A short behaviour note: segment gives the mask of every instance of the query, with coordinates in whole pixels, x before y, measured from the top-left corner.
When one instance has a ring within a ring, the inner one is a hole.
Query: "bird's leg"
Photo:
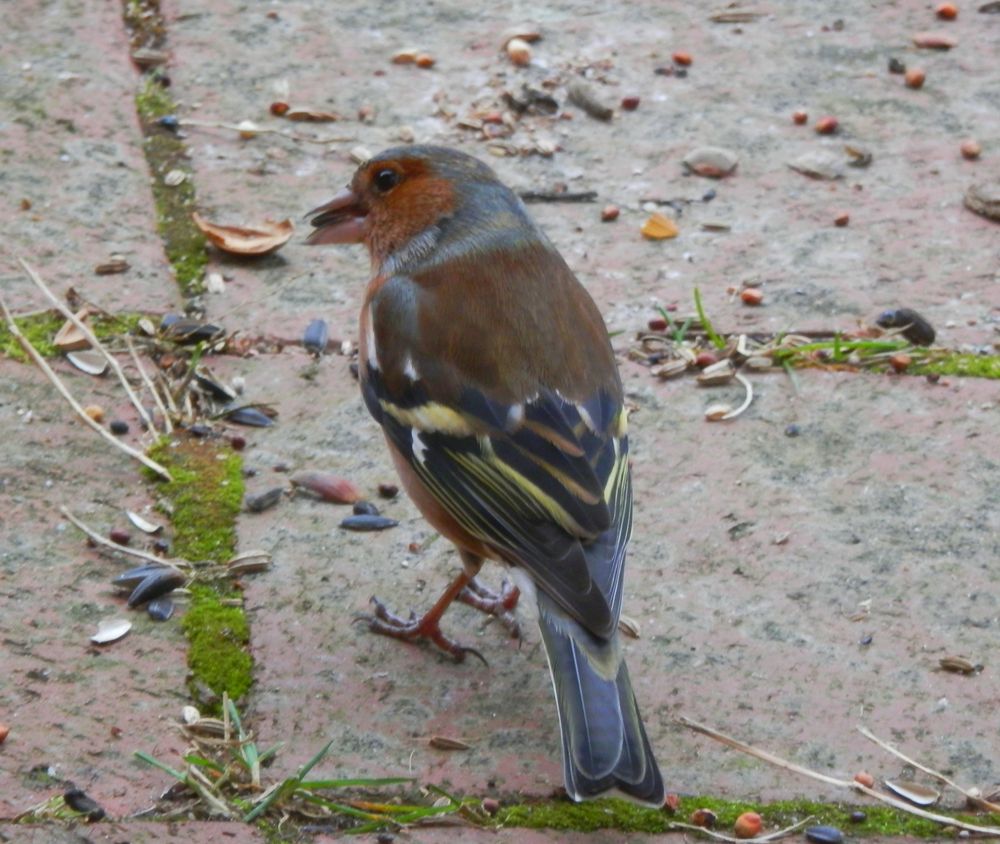
[[[372,616],[360,616],[359,619],[367,620],[371,631],[383,635],[405,640],[428,639],[458,662],[463,661],[466,655],[470,653],[487,663],[481,654],[473,648],[463,646],[445,636],[440,627],[440,620],[450,604],[458,597],[474,578],[463,570],[454,580],[431,608],[419,619],[412,614],[408,620],[397,616],[387,609],[383,603],[373,596],[370,601],[375,609]]]
[[[472,578],[457,596],[457,600],[498,619],[509,632],[512,638],[521,639],[521,632],[517,619],[513,612],[517,605],[520,595],[520,589],[505,578],[502,582],[500,592],[495,592],[479,583],[476,579]]]

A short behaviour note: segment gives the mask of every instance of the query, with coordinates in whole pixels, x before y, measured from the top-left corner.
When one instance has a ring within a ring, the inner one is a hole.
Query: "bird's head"
[[[449,239],[459,233],[453,229],[489,230],[521,217],[520,203],[509,190],[500,183],[492,170],[476,158],[450,148],[430,146],[409,146],[385,150],[360,166],[348,186],[327,203],[316,208],[307,215],[315,229],[308,239],[309,244],[340,243],[363,243],[368,247],[374,264],[379,267],[411,246],[416,249],[425,244],[429,248],[440,241],[447,227]]]

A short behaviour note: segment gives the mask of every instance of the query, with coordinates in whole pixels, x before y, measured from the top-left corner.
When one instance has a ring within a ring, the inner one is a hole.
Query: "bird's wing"
[[[631,496],[626,420],[617,380],[576,402],[545,386],[518,402],[498,395],[438,356],[423,357],[419,341],[407,331],[407,317],[377,303],[368,317],[374,322],[369,341],[382,338],[368,353],[361,386],[367,407],[437,502],[471,535],[497,551],[500,557],[527,570],[540,588],[596,636],[610,636],[620,611],[623,561],[631,527]],[[403,352],[389,348],[393,341],[413,344]]]

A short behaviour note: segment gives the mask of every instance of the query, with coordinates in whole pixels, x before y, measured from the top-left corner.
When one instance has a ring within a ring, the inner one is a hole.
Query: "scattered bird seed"
[[[390,499],[394,498],[398,495],[399,489],[397,485],[389,483],[380,483],[377,488],[379,496],[385,498]]]
[[[234,423],[252,427],[271,427],[274,423],[273,419],[258,407],[249,405],[236,408],[223,414],[224,418]]]
[[[157,124],[167,130],[173,132],[177,132],[180,126],[180,122],[176,115],[166,115],[157,119]]]
[[[123,420],[115,419],[110,422],[109,427],[111,433],[121,436],[128,433],[129,429],[128,423]]]
[[[380,512],[377,506],[371,502],[364,500],[361,500],[354,502],[352,510],[355,515],[362,515],[379,516]]]
[[[947,671],[969,675],[977,673],[983,670],[984,666],[980,664],[974,664],[970,661],[962,657],[952,656],[940,658],[939,664],[942,669]]]
[[[109,533],[109,539],[113,542],[120,545],[128,545],[130,541],[131,537],[129,532],[122,528],[114,528]]]
[[[289,481],[295,489],[303,489],[314,494],[325,501],[338,504],[351,504],[364,498],[363,494],[359,487],[349,480],[326,472],[311,470],[302,470],[291,475]]]
[[[710,178],[722,178],[731,174],[738,165],[738,156],[730,150],[719,147],[706,146],[697,148],[688,153],[681,161],[687,172]]]
[[[918,806],[927,806],[935,804],[940,798],[940,792],[934,789],[915,782],[900,780],[893,781],[885,780],[884,784],[892,792]]]
[[[843,840],[843,833],[837,827],[822,825],[807,828],[805,831],[806,838],[814,844],[842,844]]]
[[[580,80],[576,80],[568,86],[567,93],[569,101],[581,108],[592,117],[602,121],[610,121],[613,116],[613,110],[598,99],[591,87]],[[508,43],[508,53],[511,47]]]
[[[71,788],[64,792],[63,799],[67,806],[75,811],[87,815],[88,821],[95,822],[100,820],[105,817],[105,810],[94,800],[81,790],[76,788]]]
[[[697,826],[710,829],[715,827],[718,819],[715,812],[706,808],[698,808],[691,813],[690,820],[691,824]]]
[[[135,607],[166,594],[185,583],[187,578],[181,571],[171,566],[164,565],[155,568],[139,583],[131,593],[126,604],[131,608]]]
[[[867,814],[863,811],[857,810],[850,813],[850,820],[854,823],[863,823],[867,818]]]
[[[432,736],[429,740],[429,745],[435,749],[448,750],[468,750],[472,746],[461,740],[443,736]]]
[[[277,505],[281,498],[284,491],[284,487],[274,487],[264,492],[253,495],[246,496],[245,501],[245,506],[247,511],[253,513],[260,513],[270,509]]]
[[[138,514],[130,510],[126,510],[126,515],[135,527],[147,534],[157,534],[162,530],[162,526],[151,522],[147,520]]]
[[[86,351],[75,351],[66,353],[66,357],[72,365],[81,371],[91,375],[98,376],[102,375],[107,371],[108,365],[107,359],[101,353]]]
[[[964,200],[965,206],[974,212],[994,221],[1000,222],[1000,178],[992,181],[979,183],[970,186],[965,193]]]
[[[801,430],[800,426],[794,423],[790,423],[785,427],[784,432],[785,436],[792,438],[797,437],[801,434]]]
[[[132,623],[126,619],[105,619],[98,624],[97,631],[90,638],[93,643],[98,644],[105,644],[113,642],[121,638],[127,634],[132,627]]]
[[[905,74],[906,70],[906,66],[902,61],[895,57],[891,57],[888,62],[888,70],[890,73],[900,75]]]
[[[374,531],[379,531],[394,527],[398,525],[398,521],[382,516],[358,515],[353,515],[344,519],[340,524],[341,528],[348,530],[363,532]]]
[[[304,348],[308,351],[317,356],[322,355],[326,350],[329,338],[329,333],[328,326],[325,320],[321,319],[314,319],[309,324],[304,333],[302,343]]]
[[[935,329],[924,317],[914,310],[909,308],[900,308],[885,311],[877,317],[876,324],[883,328],[891,328],[902,329],[900,333],[907,340],[915,345],[930,346],[934,341],[936,334]]]
[[[174,610],[174,602],[168,597],[161,597],[151,600],[147,605],[147,613],[152,620],[164,622],[168,620],[172,617]]]

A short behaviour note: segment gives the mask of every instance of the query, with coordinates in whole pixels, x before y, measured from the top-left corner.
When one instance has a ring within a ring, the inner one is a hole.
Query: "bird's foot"
[[[513,639],[521,639],[520,627],[514,612],[520,596],[520,589],[505,578],[502,582],[499,594],[481,584],[474,577],[457,596],[457,600],[497,619],[508,631]]]
[[[375,633],[407,641],[428,640],[448,655],[456,662],[462,662],[469,653],[488,665],[486,659],[475,649],[461,645],[445,635],[440,626],[440,613],[436,613],[432,610],[418,619],[411,611],[409,619],[405,619],[391,612],[380,600],[373,596],[370,601],[374,609],[372,615],[361,615],[355,619],[367,621],[370,630]]]

